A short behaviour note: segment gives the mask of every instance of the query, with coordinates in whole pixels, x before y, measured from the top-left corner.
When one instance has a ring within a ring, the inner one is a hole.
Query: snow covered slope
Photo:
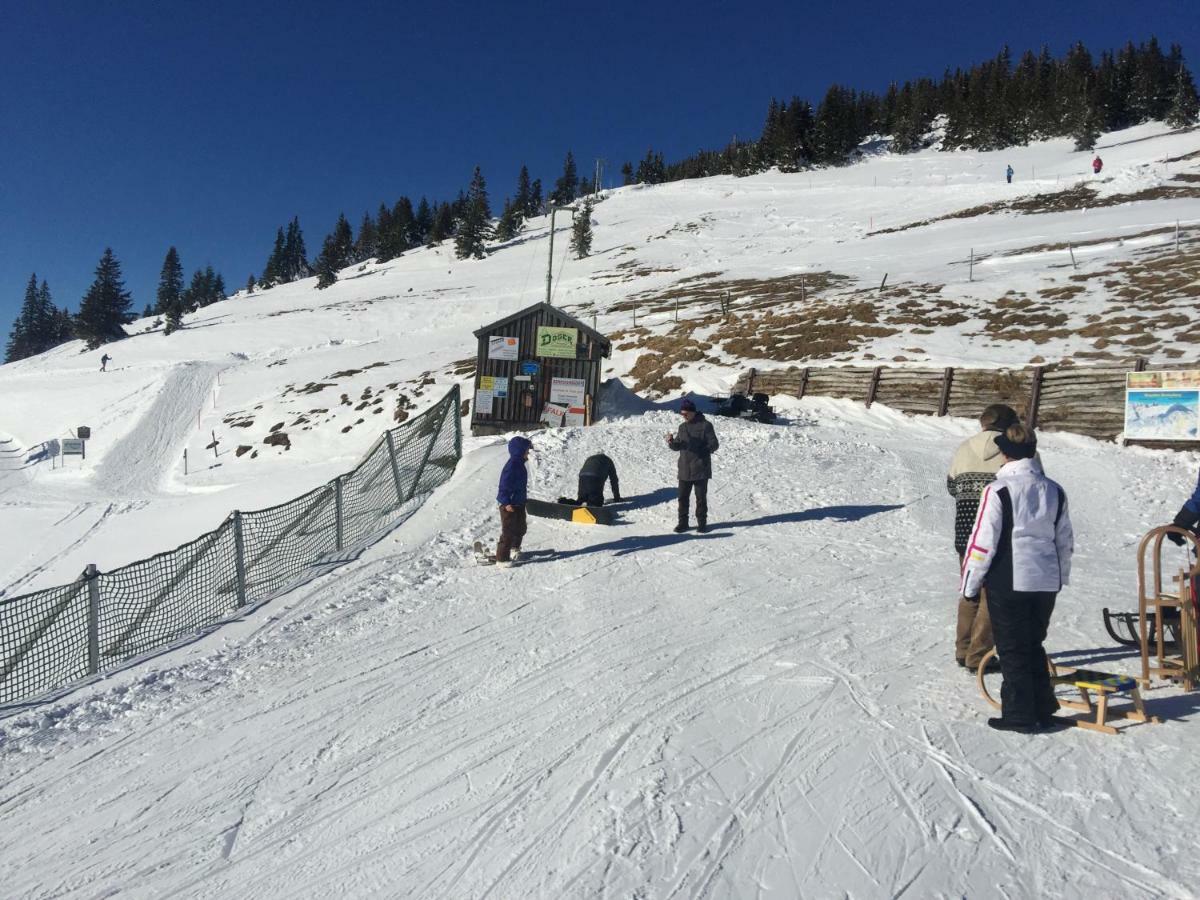
[[[994,153],[879,154],[847,168],[744,178],[723,177],[615,190],[595,210],[594,254],[583,262],[569,258],[565,228],[556,245],[554,302],[585,318],[594,316],[616,346],[608,372],[648,395],[725,391],[741,368],[829,360],[1012,366],[1034,360],[1152,357],[1194,360],[1200,335],[1200,134],[1147,125],[1103,138],[1104,174],[1093,179],[1089,159],[1060,140]],[[16,472],[0,471],[0,506],[13,541],[0,542],[0,597],[71,579],[90,561],[109,568],[175,545],[215,525],[232,509],[276,504],[349,468],[393,417],[417,411],[472,371],[475,328],[543,298],[549,221],[543,217],[484,260],[457,261],[449,244],[346,270],[334,287],[318,292],[312,279],[218,304],[189,316],[186,329],[166,339],[157,331],[90,353],[71,343],[34,359],[0,367],[0,432],[26,451]],[[93,428],[85,464],[74,456],[58,469],[39,448],[82,424]],[[102,351],[115,357],[105,374],[97,372]],[[733,308],[728,322],[718,312],[727,293]],[[1011,186],[1002,177],[1009,162],[1018,173]],[[1183,222],[1180,251],[1174,249],[1176,220]]]
[[[971,425],[816,399],[796,405],[786,428],[720,421],[710,535],[672,534],[674,457],[661,442],[678,417],[657,409],[584,428],[537,434],[531,486],[540,497],[571,490],[580,461],[601,448],[614,455],[632,509],[611,529],[531,519],[528,562],[508,572],[472,565],[470,541],[495,539],[494,480],[506,454],[498,441],[474,440],[456,476],[424,509],[348,569],[315,582],[196,643],[0,723],[0,881],[11,896],[567,898],[616,897],[1197,897],[1200,867],[1194,848],[1197,699],[1166,688],[1149,691],[1146,702],[1167,724],[1133,726],[1117,739],[1080,731],[1030,737],[993,733],[973,681],[952,661],[956,570],[943,466]],[[1056,659],[1129,671],[1136,661],[1105,638],[1099,608],[1133,603],[1132,555],[1140,532],[1170,516],[1198,461],[1051,433],[1042,442],[1047,468],[1069,491],[1079,544],[1073,584],[1061,595],[1048,644]]]

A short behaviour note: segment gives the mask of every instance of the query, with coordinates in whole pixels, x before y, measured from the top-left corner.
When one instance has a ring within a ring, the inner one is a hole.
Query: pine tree
[[[429,203],[426,198],[422,197],[418,204],[415,215],[414,230],[414,246],[419,245],[425,242],[433,225],[433,212]]]
[[[420,239],[415,215],[411,201],[407,196],[400,196],[392,210],[392,219],[395,236],[396,255],[418,246]]]
[[[532,187],[527,166],[523,164],[520,170],[515,198],[513,202],[514,212],[520,220],[538,214],[532,207]]]
[[[255,275],[251,273],[248,278],[245,290],[248,295],[254,294],[256,283]]]
[[[337,221],[333,234],[336,256],[334,260],[339,270],[352,264],[354,241],[351,227],[343,212]]]
[[[368,212],[364,214],[357,239],[355,243],[354,254],[355,262],[363,262],[377,256],[378,248],[378,235],[375,223]]]
[[[176,248],[172,245],[166,254],[160,275],[160,280],[156,295],[156,312],[165,318],[164,335],[170,335],[182,326],[182,317],[186,310],[183,304],[184,279],[182,266]]]
[[[478,165],[474,172],[466,197],[465,209],[461,219],[455,241],[455,252],[459,259],[473,258],[481,259],[486,256],[485,241],[492,236],[489,221],[491,217],[487,196],[485,180]]]
[[[281,283],[289,283],[311,276],[312,270],[307,259],[307,254],[303,234],[298,221],[298,217],[294,217],[288,226],[281,257],[280,270]]]
[[[530,192],[530,203],[528,217],[542,215],[544,203],[542,183],[540,179],[535,179],[532,184]]]
[[[1176,81],[1174,94],[1165,121],[1174,128],[1187,128],[1195,125],[1197,118],[1200,113],[1200,101],[1197,96],[1197,91],[1190,72],[1181,64],[1176,73]]]
[[[35,272],[28,282],[21,308],[11,330],[6,349],[6,362],[12,362],[30,357],[40,351],[35,348],[42,342],[37,330],[37,323],[40,316],[40,300]]]
[[[76,339],[78,336],[75,325],[75,318],[65,306],[62,309],[56,312],[55,320],[56,324],[55,333],[55,345],[67,342]]]
[[[128,336],[121,326],[129,321],[129,315],[132,304],[131,294],[124,287],[120,266],[110,247],[106,249],[96,269],[96,278],[82,300],[75,322],[76,333],[86,342],[90,350],[108,342],[122,339]]]
[[[590,255],[592,240],[592,226],[591,219],[593,208],[593,201],[589,198],[584,198],[575,214],[572,229],[571,248],[577,259],[582,259]]]
[[[621,168],[621,172],[623,180],[623,185],[627,186],[635,183],[634,170],[631,162],[626,161]]]
[[[260,286],[265,289],[283,283],[283,272],[285,268],[285,240],[284,231],[281,226],[277,231],[273,249],[264,268]]]
[[[317,289],[325,289],[336,282],[339,269],[336,263],[337,251],[335,236],[331,234],[325,238],[321,251],[316,262]]]
[[[564,163],[563,173],[556,182],[551,198],[552,202],[557,205],[568,205],[575,199],[578,182],[578,177],[575,163],[572,152],[568,150]]]
[[[519,204],[515,201],[505,198],[503,210],[495,229],[495,239],[499,241],[508,241],[514,238],[519,233],[521,225],[521,215],[519,211]]]
[[[1074,140],[1074,150],[1082,152],[1092,151],[1101,134],[1099,113],[1091,101],[1090,97],[1086,93],[1077,100],[1077,109],[1070,135]]]
[[[222,302],[228,299],[224,282],[223,277],[219,272],[211,280],[211,292],[212,302]],[[211,266],[207,271],[212,272]]]
[[[144,308],[141,318],[150,318],[156,315],[154,306],[147,304]]]
[[[438,204],[432,215],[431,224],[428,231],[427,247],[433,247],[450,237],[453,231],[453,213],[449,204]]]

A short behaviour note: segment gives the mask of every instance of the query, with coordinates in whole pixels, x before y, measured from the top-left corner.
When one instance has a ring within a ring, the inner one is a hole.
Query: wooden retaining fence
[[[774,396],[827,396],[881,403],[905,413],[976,418],[989,403],[1005,403],[1013,407],[1033,427],[1049,431],[1069,431],[1108,441],[1117,437],[1124,431],[1125,374],[1130,371],[1200,369],[1200,362],[1149,366],[1143,358],[1126,363],[1083,367],[1051,365],[1009,369],[981,369],[877,367],[792,367],[759,371],[753,368],[740,375],[732,390],[748,395],[759,392]]]

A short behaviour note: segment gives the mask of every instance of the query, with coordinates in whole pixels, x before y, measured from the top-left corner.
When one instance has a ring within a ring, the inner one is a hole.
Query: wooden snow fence
[[[870,405],[876,401],[904,413],[975,418],[991,403],[1005,403],[1013,407],[1028,423],[1041,430],[1074,432],[1103,440],[1112,440],[1124,431],[1125,373],[1132,371],[1198,369],[1200,361],[1150,366],[1140,358],[1126,363],[1082,367],[1053,365],[1008,369],[907,368],[899,367],[792,367],[762,371],[751,369],[740,375],[732,390],[748,395],[759,392],[774,396],[823,396],[853,399]]]

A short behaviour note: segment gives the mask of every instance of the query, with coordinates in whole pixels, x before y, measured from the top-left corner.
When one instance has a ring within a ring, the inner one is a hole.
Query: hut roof
[[[611,342],[605,336],[571,315],[543,301],[521,310],[509,316],[482,327],[474,332],[475,336],[479,338],[485,334],[510,323],[520,320],[540,310],[546,311],[560,318],[565,320],[588,336],[590,340],[601,346],[603,357],[609,357],[611,350]]]

